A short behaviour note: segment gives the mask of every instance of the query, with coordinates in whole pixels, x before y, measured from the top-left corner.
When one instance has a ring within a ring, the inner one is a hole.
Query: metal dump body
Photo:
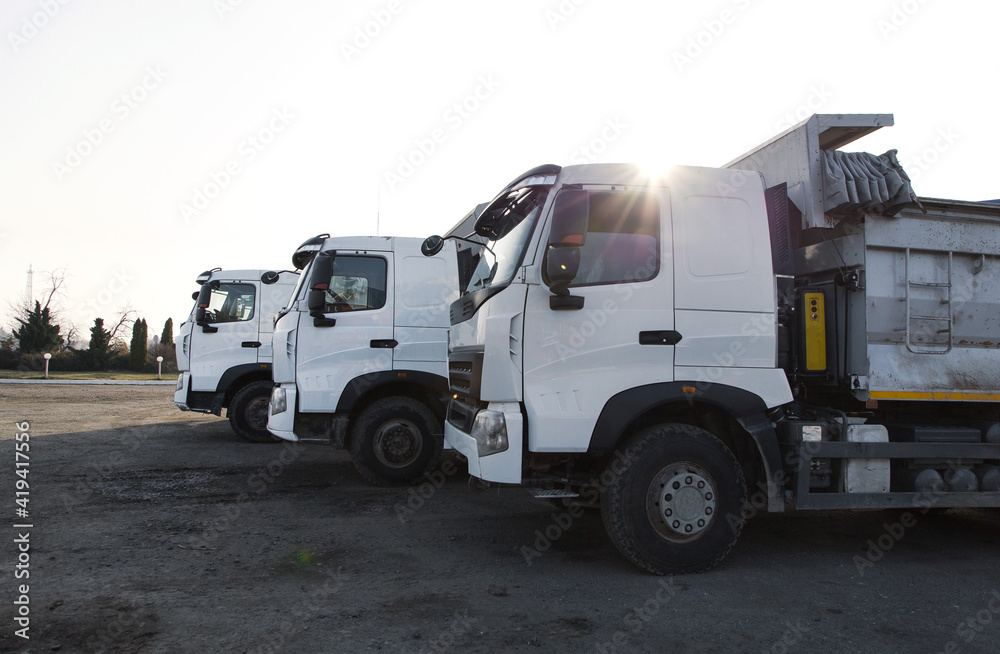
[[[921,198],[919,206],[907,206],[893,216],[830,206],[830,177],[822,172],[824,143],[834,149],[883,125],[892,125],[892,116],[881,115],[815,116],[731,163],[727,167],[762,171],[767,185],[788,184],[788,197],[802,213],[801,221],[792,221],[788,235],[793,262],[790,271],[798,282],[822,287],[832,305],[827,334],[835,335],[828,350],[835,363],[831,383],[847,385],[858,400],[1000,401],[1000,205],[983,202],[968,202]],[[858,272],[856,284],[851,281],[851,272]]]
[[[858,291],[841,290],[838,348],[842,348],[842,371],[857,399],[1000,401],[1000,207],[992,204],[920,199],[927,213],[908,208],[894,217],[869,215],[843,222],[837,231],[845,235],[795,250],[795,275],[819,284],[847,271],[861,271]]]
[[[867,344],[869,363],[869,391],[871,399],[964,400],[1000,401],[1000,207],[984,203],[927,200],[922,203],[929,213],[907,210],[895,218],[867,216],[864,231],[866,248]]]

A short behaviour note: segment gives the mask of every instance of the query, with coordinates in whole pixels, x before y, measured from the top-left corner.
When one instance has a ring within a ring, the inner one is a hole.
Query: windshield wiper
[[[490,270],[490,274],[488,276],[481,279],[472,284],[471,287],[482,287],[484,288],[490,284],[494,278],[496,274],[498,267],[498,263],[494,263]]]

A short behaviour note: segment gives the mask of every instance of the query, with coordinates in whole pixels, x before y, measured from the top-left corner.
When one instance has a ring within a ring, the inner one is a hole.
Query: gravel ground
[[[415,488],[375,488],[363,484],[345,453],[325,446],[259,445],[240,442],[223,419],[175,410],[170,387],[4,385],[0,390],[0,483],[6,494],[11,525],[23,522],[15,516],[15,423],[30,423],[30,563],[30,578],[16,580],[18,529],[9,529],[0,552],[3,569],[0,650],[42,652],[732,652],[1000,652],[1000,513],[990,509],[906,515],[902,512],[833,513],[755,518],[723,565],[708,573],[674,578],[652,577],[627,564],[606,538],[598,511],[586,510],[577,518],[518,489],[471,493],[462,463],[447,457],[427,482]],[[29,584],[29,641],[15,636],[18,584]]]

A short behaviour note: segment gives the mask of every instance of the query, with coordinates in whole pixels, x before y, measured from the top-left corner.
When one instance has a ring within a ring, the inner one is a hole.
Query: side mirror
[[[578,309],[583,307],[583,297],[569,295],[568,287],[575,279],[579,271],[581,259],[581,249],[584,244],[589,220],[589,192],[578,189],[567,189],[560,192],[555,198],[545,259],[544,276],[547,284],[555,296],[550,299],[550,308],[555,310]]]
[[[210,300],[211,288],[209,285],[203,285],[198,293],[194,296],[197,303],[195,311],[195,321],[197,325],[202,326],[208,323],[206,315]]]
[[[567,286],[575,279],[579,271],[581,256],[580,248],[576,246],[558,246],[550,244],[547,249],[545,272],[551,290],[558,295],[564,295],[568,294]]]
[[[589,192],[578,189],[564,189],[558,193],[554,201],[549,238],[549,245],[570,245],[583,246],[589,223]]]
[[[445,241],[444,238],[438,235],[432,235],[424,240],[421,246],[421,253],[426,257],[434,256],[441,251],[444,246]]]
[[[326,295],[333,272],[335,252],[324,252],[315,257],[310,276],[310,284],[307,296],[307,306],[311,317],[313,317],[315,326],[332,326],[336,324],[335,319],[325,319]]]
[[[311,289],[307,295],[307,304],[311,317],[324,317],[326,301],[326,291],[321,289]]]
[[[218,328],[210,325],[207,319],[207,309],[210,303],[212,289],[218,287],[218,282],[203,284],[196,296],[197,305],[195,311],[195,324],[202,327],[202,331],[208,333],[218,332]]]
[[[199,294],[199,293],[200,292],[196,291],[192,293],[192,300],[198,300]]]
[[[274,271],[267,271],[262,274],[260,279],[263,284],[267,285],[271,285],[275,283],[279,280],[280,274]]]

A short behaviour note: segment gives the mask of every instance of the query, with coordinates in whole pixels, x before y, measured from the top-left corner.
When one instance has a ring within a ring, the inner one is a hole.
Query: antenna
[[[25,293],[25,308],[30,311],[33,307],[33,270],[31,264],[29,264],[29,268],[27,272],[27,277]]]
[[[379,182],[377,190],[377,211],[376,232],[376,236],[380,235],[379,231],[380,227],[380,198],[381,186]]]

